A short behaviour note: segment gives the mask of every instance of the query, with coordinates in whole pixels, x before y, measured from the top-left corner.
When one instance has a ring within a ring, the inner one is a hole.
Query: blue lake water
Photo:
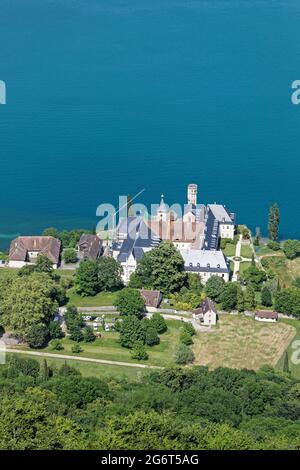
[[[138,202],[157,203],[163,191],[168,203],[185,202],[187,183],[194,182],[199,184],[199,202],[222,202],[238,213],[238,221],[266,230],[268,207],[274,201],[278,202],[282,213],[281,237],[300,237],[299,197],[300,145],[300,107],[291,104],[291,83],[300,77],[300,2],[295,0],[60,0],[0,0],[0,78],[7,84],[7,105],[0,105],[0,146],[1,168],[0,193],[0,246],[7,245],[10,237],[18,233],[37,233],[47,226],[70,227],[90,227],[96,224],[95,208],[102,202],[116,203],[118,194],[134,194],[145,188]]]

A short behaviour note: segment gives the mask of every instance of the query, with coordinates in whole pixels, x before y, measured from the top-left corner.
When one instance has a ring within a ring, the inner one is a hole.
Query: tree
[[[200,276],[198,274],[194,273],[188,273],[188,277],[187,281],[188,285],[188,290],[194,294],[198,296],[199,296],[203,289],[203,285],[202,285]]]
[[[26,340],[28,344],[31,348],[38,348],[43,347],[47,339],[49,332],[48,328],[44,325],[35,324],[37,325],[32,325],[26,335]]]
[[[149,346],[151,346],[156,345],[160,343],[160,339],[157,330],[152,326],[150,321],[148,321],[143,324],[145,335],[145,343]]]
[[[80,342],[83,341],[84,337],[81,327],[80,323],[75,320],[71,325],[69,329],[68,327],[70,334],[70,339],[76,342]]]
[[[244,293],[240,286],[237,289],[237,300],[236,307],[238,311],[239,312],[243,312],[245,308],[245,304]]]
[[[212,275],[208,280],[205,286],[205,291],[208,297],[218,302],[223,292],[225,286],[225,282],[223,278],[219,276],[215,275]]]
[[[161,334],[165,332],[168,328],[165,320],[162,315],[158,313],[154,313],[151,318],[150,321],[151,325],[155,328],[158,333]]]
[[[268,307],[272,306],[272,294],[270,289],[268,286],[264,286],[262,289],[261,294],[261,301],[262,305]]]
[[[288,354],[286,350],[284,357],[283,370],[286,373],[290,373],[289,362]]]
[[[94,333],[93,328],[90,326],[86,326],[83,330],[83,338],[86,343],[90,343],[95,341],[96,337]]]
[[[65,250],[64,248],[62,255],[63,259],[67,264],[70,263],[76,263],[77,259],[77,253],[75,249],[73,248],[66,248]]]
[[[280,211],[278,205],[275,203],[270,206],[269,213],[268,231],[270,240],[275,241],[279,240],[278,239],[278,235],[280,220]]]
[[[139,291],[135,289],[130,288],[126,288],[118,292],[114,304],[120,312],[121,315],[134,315],[141,319],[145,310],[145,303]]]
[[[194,361],[194,354],[192,350],[187,346],[184,344],[180,344],[176,351],[175,356],[175,362],[182,365],[190,363]]]
[[[143,341],[136,341],[133,346],[132,350],[131,351],[131,357],[136,360],[147,360],[149,356],[143,343]]]
[[[51,371],[46,360],[47,359],[44,359],[42,365],[41,372],[41,376],[43,381],[47,381],[50,377],[51,373]]]
[[[75,286],[76,292],[82,296],[95,296],[99,292],[98,275],[98,266],[96,262],[91,260],[83,260],[76,271],[75,278]]]
[[[121,266],[114,258],[105,256],[100,258],[96,261],[98,268],[98,279],[99,291],[106,291],[119,288],[122,286],[122,278],[121,280],[122,268]]]
[[[59,322],[55,321],[51,321],[49,324],[49,334],[51,339],[59,339],[63,338],[64,334],[60,326]]]
[[[300,318],[300,289],[296,287],[290,287],[280,291],[275,294],[274,307],[276,311],[290,315],[297,316],[295,317]]]
[[[6,327],[22,338],[25,338],[32,326],[41,324],[48,325],[57,310],[58,305],[55,299],[56,291],[56,286],[54,281],[46,274],[34,273],[32,275],[24,277],[15,277],[8,288],[4,292],[0,307],[0,321],[3,326]]]
[[[46,273],[52,273],[53,269],[53,264],[46,255],[44,255],[40,254],[39,256],[38,254],[37,260],[35,266],[35,272]]]
[[[276,241],[270,240],[269,240],[267,244],[267,247],[271,249],[271,250],[278,251],[280,250],[280,243]]]
[[[59,238],[59,231],[54,227],[50,227],[46,229],[45,229],[42,234],[44,236],[51,236],[55,238]]]
[[[292,259],[297,257],[300,253],[300,241],[298,240],[286,240],[283,244],[283,250],[287,258]]]
[[[136,289],[141,289],[143,287],[141,279],[136,272],[134,272],[130,275],[130,279],[129,282],[128,287]]]
[[[224,289],[221,295],[220,296],[220,301],[222,305],[223,310],[227,311],[231,311],[236,309],[237,301],[237,294],[239,286],[237,283],[232,282],[230,283],[225,284]]]
[[[140,279],[143,286],[147,288],[159,290],[164,293],[167,294],[175,292],[181,289],[187,282],[187,275],[184,270],[184,261],[180,253],[172,243],[167,241],[164,241],[150,251],[146,253],[142,259],[138,264],[136,272],[137,275]]]
[[[140,341],[145,342],[145,331],[140,321],[135,315],[130,315],[123,318],[120,327],[120,342],[122,346],[128,348],[132,348],[135,342]]]
[[[251,266],[244,271],[243,276],[243,277],[247,284],[251,285],[256,291],[260,290],[261,284],[266,280],[266,276],[265,272],[261,270],[256,266],[251,265]]]
[[[250,286],[247,286],[246,290],[244,294],[244,310],[248,311],[252,311],[255,307],[256,306],[255,293],[254,289]]]

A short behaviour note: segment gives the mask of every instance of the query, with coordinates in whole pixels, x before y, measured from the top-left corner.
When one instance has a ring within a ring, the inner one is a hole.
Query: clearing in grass
[[[265,364],[275,366],[294,337],[297,329],[290,324],[280,321],[278,323],[270,324],[256,321],[252,318],[241,315],[220,315],[218,327],[207,332],[201,333],[197,335],[193,349],[195,356],[195,363],[201,365],[206,365],[213,369],[219,367],[227,367],[240,369],[245,368],[256,370]]]

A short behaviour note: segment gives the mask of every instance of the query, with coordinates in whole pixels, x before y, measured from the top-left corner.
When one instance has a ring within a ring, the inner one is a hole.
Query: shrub
[[[150,321],[151,325],[156,329],[159,334],[161,334],[165,332],[168,328],[165,320],[162,315],[161,315],[158,313],[154,313],[151,318]]]
[[[46,325],[33,325],[28,332],[26,336],[26,340],[28,344],[31,348],[39,348],[45,345],[49,332],[49,331]]]
[[[59,322],[55,321],[51,321],[49,325],[49,333],[51,338],[54,339],[59,339],[64,337],[64,334],[59,324]]]
[[[267,247],[271,249],[272,250],[276,251],[280,250],[280,243],[276,241],[270,240],[269,240],[267,244]]]
[[[58,339],[54,339],[50,342],[50,346],[52,350],[57,350],[57,351],[61,350],[65,349],[64,348],[60,340]]]
[[[157,330],[152,326],[151,325],[149,321],[149,326],[147,325],[145,329],[145,342],[148,346],[152,346],[160,343],[160,339],[158,335]]]
[[[175,362],[178,364],[185,364],[192,363],[194,360],[194,354],[192,350],[187,346],[183,344],[181,344],[177,349],[175,355]]]
[[[83,340],[87,343],[89,343],[95,341],[96,337],[93,330],[91,326],[86,326],[83,330]]]
[[[78,344],[74,344],[71,349],[71,352],[75,354],[79,354],[79,353],[83,352],[83,348]]]
[[[189,335],[194,336],[196,333],[196,331],[193,325],[189,322],[184,322],[183,325],[183,330],[189,334]]]
[[[133,346],[131,353],[132,358],[138,360],[147,360],[148,358],[149,357],[145,347],[142,341],[136,341]]]
[[[186,331],[182,331],[181,336],[180,334],[180,339],[181,343],[187,346],[193,344],[193,340],[191,335]]]

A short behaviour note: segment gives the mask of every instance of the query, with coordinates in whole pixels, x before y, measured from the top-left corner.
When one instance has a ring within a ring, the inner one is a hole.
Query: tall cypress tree
[[[280,218],[280,211],[278,206],[276,203],[272,204],[269,210],[269,219],[268,228],[269,236],[270,240],[275,241],[279,240],[278,239],[279,228]]]
[[[289,365],[288,353],[286,351],[285,353],[283,367],[283,371],[287,373],[289,373],[290,372]]]

